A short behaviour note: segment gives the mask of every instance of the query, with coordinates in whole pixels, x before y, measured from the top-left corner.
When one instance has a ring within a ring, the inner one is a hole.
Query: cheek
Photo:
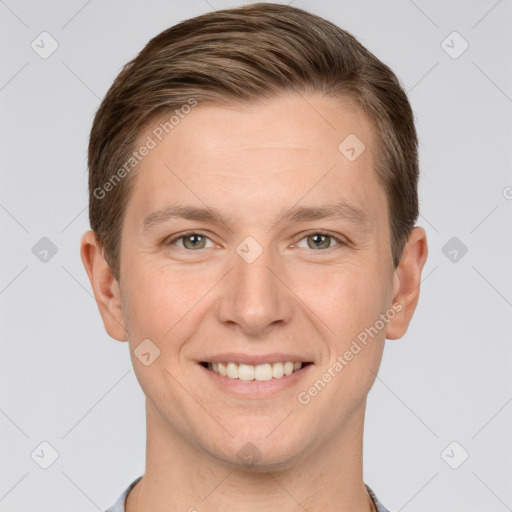
[[[198,313],[199,308],[194,308],[204,291],[199,290],[200,284],[199,279],[185,279],[178,273],[140,266],[137,270],[133,264],[125,290],[125,298],[123,305],[128,322],[130,353],[137,378],[142,389],[156,403],[160,403],[164,407],[167,399],[162,390],[174,385],[173,377],[180,379],[185,368],[181,367],[181,348],[193,333],[197,324],[194,315]],[[155,360],[147,366],[138,359],[138,354],[147,353]],[[203,280],[202,288],[209,289]],[[150,345],[146,340],[151,340]]]
[[[319,373],[302,391],[301,400],[311,400],[313,414],[312,417],[323,418],[322,411],[329,407],[331,413],[319,428],[338,430],[349,410],[353,411],[362,403],[373,384],[382,356],[384,345],[383,341],[385,330],[371,330],[385,308],[385,280],[377,265],[366,262],[363,264],[345,264],[343,268],[333,269],[326,275],[320,273],[308,276],[308,284],[315,283],[316,293],[310,293],[305,301],[322,321],[315,324],[322,329],[326,346],[327,358],[319,369]],[[307,294],[307,288],[302,288],[301,294]]]
[[[129,320],[129,328],[134,344],[139,340],[146,338],[154,339],[163,351],[168,347],[172,339],[186,339],[189,333],[198,323],[193,319],[201,312],[201,303],[215,282],[214,277],[209,278],[207,273],[201,270],[184,272],[166,265],[161,266],[137,264],[133,262],[125,291],[125,300],[123,306]]]
[[[331,339],[335,338],[340,344],[344,344],[350,338],[356,335],[362,329],[375,322],[383,308],[385,292],[385,284],[376,262],[363,260],[359,261],[346,261],[339,265],[333,265],[323,268],[319,267],[311,267],[301,272],[295,270],[294,283],[292,289],[296,290],[297,295],[323,323],[326,330],[326,335]]]

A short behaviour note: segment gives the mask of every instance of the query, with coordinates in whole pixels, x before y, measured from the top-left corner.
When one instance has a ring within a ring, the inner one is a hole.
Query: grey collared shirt
[[[125,512],[125,503],[127,496],[130,491],[142,477],[142,475],[133,481],[124,491],[119,497],[115,503],[106,512]],[[369,486],[365,484],[369,494],[373,501],[376,507],[378,512],[389,512],[389,510],[384,507],[377,498],[372,490]]]

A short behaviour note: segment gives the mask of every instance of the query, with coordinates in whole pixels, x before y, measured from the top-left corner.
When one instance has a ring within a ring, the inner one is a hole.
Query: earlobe
[[[107,333],[113,338],[120,341],[127,341],[127,334],[123,314],[119,285],[113,276],[110,267],[104,257],[102,248],[99,244],[93,231],[89,230],[82,236],[80,252],[82,261],[89,278],[98,307],[100,313]]]
[[[396,303],[401,305],[401,309],[388,324],[386,330],[386,339],[399,339],[405,334],[407,330],[417,305],[419,298],[421,279],[421,274],[428,255],[428,248],[425,230],[420,227],[416,227],[412,230],[408,241],[404,248],[400,263],[394,272],[393,281],[393,295],[392,304]]]

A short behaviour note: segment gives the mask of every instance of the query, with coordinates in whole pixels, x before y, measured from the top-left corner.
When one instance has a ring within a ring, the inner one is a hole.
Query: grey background
[[[387,342],[381,370],[368,401],[364,458],[365,480],[392,512],[447,510],[499,512],[512,509],[512,348],[512,181],[510,147],[512,130],[512,1],[361,1],[295,0],[292,4],[321,15],[348,30],[395,71],[408,90],[421,140],[421,216],[418,223],[427,230],[429,250],[417,312],[404,339]],[[180,20],[212,10],[243,4],[222,0],[157,1],[0,1],[1,74],[0,78],[1,252],[0,293],[1,308],[0,511],[104,511],[144,468],[145,438],[144,398],[131,368],[127,344],[113,340],[105,333],[79,253],[80,236],[88,229],[86,149],[93,113],[123,64],[133,57],[151,37]],[[60,46],[45,60],[30,47],[43,30],[49,32]],[[33,452],[50,456],[44,440],[58,452],[58,459],[47,469],[41,469]],[[47,243],[46,236],[58,250],[40,261]],[[464,449],[470,456],[457,470],[447,465],[459,462]],[[470,47],[454,59],[465,43],[451,32],[457,31]],[[443,248],[453,236],[456,246]],[[469,249],[462,257],[461,242]],[[452,441],[460,443],[444,452]]]

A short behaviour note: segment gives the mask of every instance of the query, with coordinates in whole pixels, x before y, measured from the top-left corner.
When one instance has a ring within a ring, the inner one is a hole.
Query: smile
[[[245,381],[266,381],[274,379],[280,379],[300,370],[304,366],[306,366],[311,363],[285,361],[285,362],[266,363],[257,365],[243,364],[238,364],[235,362],[214,362],[210,363],[206,362],[200,363],[205,367],[223,377]]]

